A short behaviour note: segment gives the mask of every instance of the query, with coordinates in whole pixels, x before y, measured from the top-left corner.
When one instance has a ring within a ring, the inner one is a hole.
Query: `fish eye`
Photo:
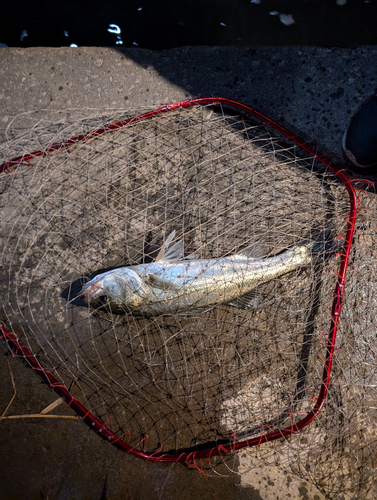
[[[107,296],[105,295],[100,295],[102,296],[98,297],[98,302],[102,304],[106,304],[107,302]]]

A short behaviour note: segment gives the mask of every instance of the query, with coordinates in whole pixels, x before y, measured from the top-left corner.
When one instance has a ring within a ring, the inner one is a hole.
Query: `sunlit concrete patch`
[[[252,448],[242,450],[237,453],[239,464],[237,472],[240,476],[241,480],[239,487],[248,488],[254,493],[253,498],[264,500],[277,500],[286,498],[312,500],[321,500],[326,498],[315,485],[315,480],[310,483],[310,457],[313,449],[323,446],[325,437],[321,429],[315,426],[311,426],[301,435],[296,435],[289,439],[277,441]],[[239,433],[244,432],[253,425],[263,424],[263,414],[266,419],[266,409],[270,408],[271,414],[277,416],[279,412],[276,394],[283,390],[276,379],[263,375],[245,384],[244,388],[237,392],[234,397],[226,400],[222,406],[223,412],[222,423],[230,432]]]
[[[245,382],[244,387],[231,398],[225,400],[222,405],[223,412],[222,423],[230,432],[240,433],[249,429],[251,424],[255,425],[262,424],[273,416],[277,416],[286,402],[279,401],[277,394],[282,393],[284,388],[277,378],[269,377],[262,375],[255,379]]]
[[[275,466],[257,465],[257,459],[251,456],[246,450],[239,454],[240,463],[238,472],[241,478],[239,487],[251,489],[249,490],[255,494],[252,498],[263,500],[284,500],[290,498],[296,500],[325,500],[326,498],[315,486],[307,481],[287,472],[286,470],[280,470]]]

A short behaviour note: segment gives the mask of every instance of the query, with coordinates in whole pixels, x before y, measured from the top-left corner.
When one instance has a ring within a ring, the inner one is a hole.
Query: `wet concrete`
[[[343,1],[343,5],[338,5],[339,1],[319,2],[315,0],[247,0],[232,0],[231,7],[228,0],[186,0],[178,2],[171,0],[158,1],[152,0],[133,0],[126,3],[116,0],[105,4],[100,0],[91,0],[90,5],[85,1],[67,0],[62,4],[43,2],[32,3],[20,0],[8,3],[6,19],[0,35],[0,41],[10,46],[28,47],[43,46],[69,46],[72,42],[79,46],[117,46],[132,47],[136,45],[140,47],[155,50],[169,49],[182,46],[210,46],[297,45],[346,46],[377,43],[375,24],[377,5],[374,1],[356,0]]]
[[[189,47],[161,52],[128,49],[123,51],[101,48],[55,49],[1,49],[0,134],[2,141],[6,140],[14,118],[27,131],[38,115],[70,109],[70,120],[84,117],[87,109],[103,111],[124,109],[137,110],[195,96],[219,95],[249,104],[318,142],[319,148],[341,155],[341,139],[353,111],[375,88],[375,64],[377,52],[376,47],[361,47],[354,49],[325,49],[309,47],[257,48],[196,48]],[[325,498],[312,485],[273,467],[259,469],[256,457],[254,471],[242,478],[223,471],[224,476],[207,477],[180,464],[171,465],[145,462],[121,453],[92,432],[79,420],[39,418],[31,419],[6,419],[0,422],[0,497],[6,500],[21,499],[134,499],[215,498],[271,500],[276,498],[315,499]],[[8,361],[18,393],[6,415],[38,413],[57,398],[28,368],[15,359],[1,355],[0,412],[4,410],[13,393]],[[58,407],[54,414],[73,415],[69,408]]]

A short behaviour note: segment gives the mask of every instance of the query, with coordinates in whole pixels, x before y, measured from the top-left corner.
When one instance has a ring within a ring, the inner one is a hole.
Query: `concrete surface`
[[[85,115],[85,107],[104,109],[138,109],[183,99],[192,96],[223,96],[249,104],[273,118],[293,126],[334,153],[340,152],[342,135],[354,110],[376,88],[377,47],[371,46],[345,49],[338,48],[328,49],[313,47],[253,48],[211,47],[207,48],[191,47],[155,52],[139,49],[118,50],[103,48],[35,48],[25,49],[11,48],[1,49],[0,58],[1,94],[1,130],[16,114],[39,110],[51,111],[79,107],[77,114]]]
[[[108,110],[113,109],[138,110],[195,96],[222,96],[241,101],[296,129],[313,140],[318,139],[319,149],[341,155],[341,139],[353,111],[376,87],[376,47],[329,49],[306,47],[274,48],[192,48],[188,47],[161,52],[132,49],[121,51],[103,48],[49,49],[0,49],[0,75],[2,83],[0,94],[0,141],[7,140],[7,128],[15,117],[27,128],[41,114],[70,109],[72,119],[84,117],[88,109]],[[0,422],[0,498],[5,500],[22,499],[138,499],[211,498],[267,500],[287,498],[309,500],[326,498],[312,485],[273,467],[261,470],[256,467],[252,473],[218,477],[206,477],[179,464],[152,464],[123,454],[103,441],[78,420],[40,419],[8,419]],[[6,415],[37,413],[56,399],[53,393],[28,369],[17,360],[1,355],[0,413],[4,410],[13,393],[8,361],[15,380],[17,395]],[[59,407],[54,413],[72,415],[69,409]]]

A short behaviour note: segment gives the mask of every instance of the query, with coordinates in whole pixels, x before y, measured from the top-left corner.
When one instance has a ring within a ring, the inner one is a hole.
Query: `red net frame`
[[[289,436],[308,426],[319,414],[325,402],[330,382],[337,330],[343,301],[346,273],[352,247],[352,242],[358,206],[356,192],[351,179],[340,169],[324,156],[320,154],[311,146],[276,122],[250,107],[232,100],[219,97],[215,98],[197,98],[179,102],[121,121],[114,122],[107,126],[82,135],[74,136],[61,143],[52,144],[48,148],[13,158],[0,166],[0,173],[35,158],[82,141],[87,141],[106,133],[142,120],[147,120],[158,115],[179,109],[186,109],[196,106],[221,105],[253,118],[277,131],[332,171],[343,184],[349,194],[350,208],[347,218],[347,225],[340,265],[337,271],[338,280],[334,291],[329,332],[325,345],[326,351],[322,380],[318,396],[314,397],[315,403],[312,409],[298,422],[282,429],[274,430],[261,425],[260,436],[240,441],[233,435],[233,442],[203,449],[188,449],[169,452],[147,452],[136,449],[119,438],[99,419],[78,400],[69,391],[49,370],[45,369],[25,346],[21,345],[16,334],[7,330],[5,323],[0,323],[1,336],[7,343],[15,356],[23,357],[29,365],[77,414],[93,430],[121,450],[144,459],[156,462],[185,462],[198,468],[195,460],[208,459],[244,448],[255,446]]]

